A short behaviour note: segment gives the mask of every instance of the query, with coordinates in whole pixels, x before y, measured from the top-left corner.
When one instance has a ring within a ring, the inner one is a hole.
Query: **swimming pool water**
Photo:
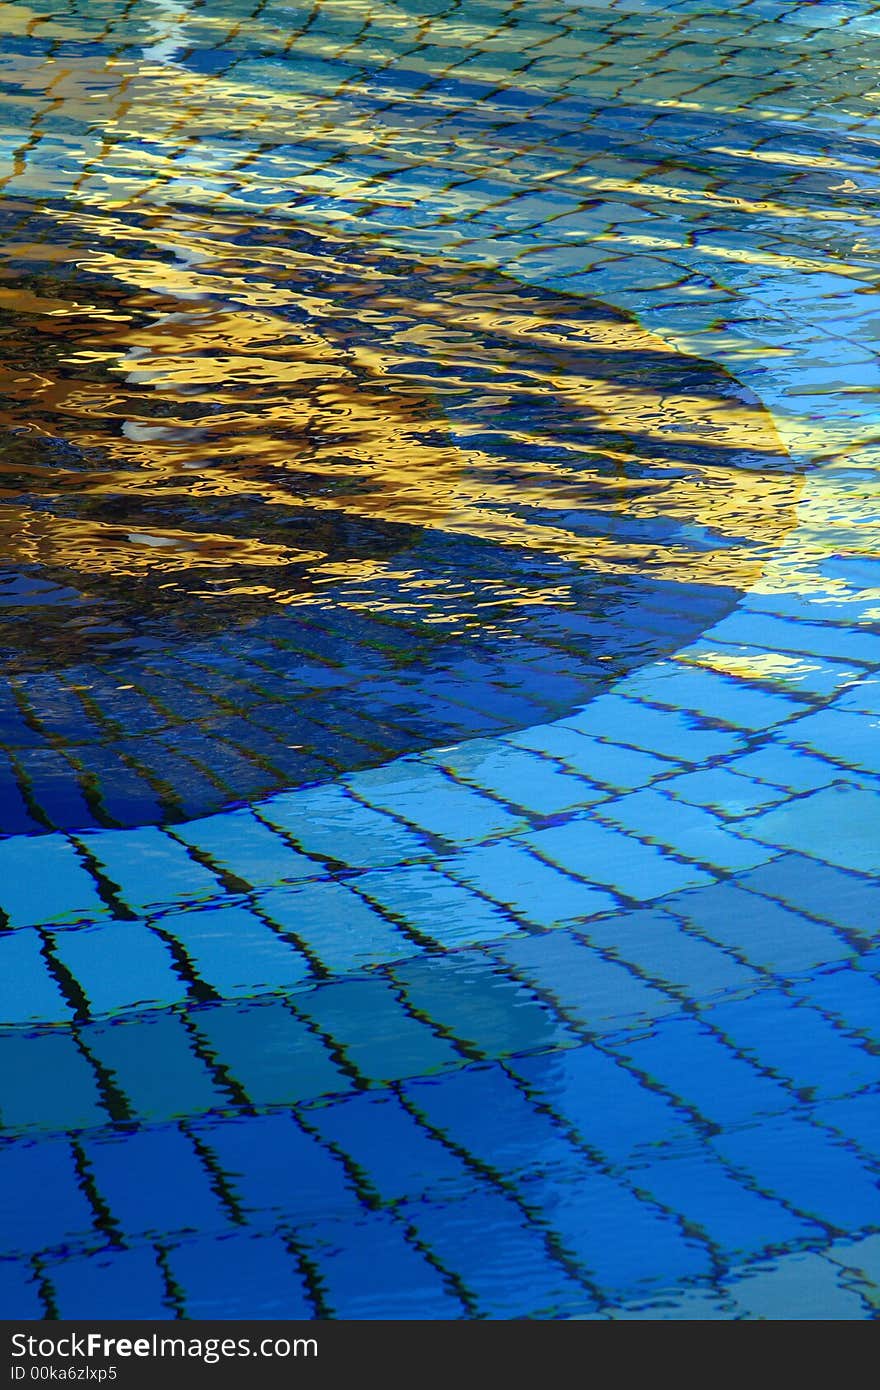
[[[0,1298],[7,1317],[872,1318],[880,1269],[876,954],[878,566],[875,552],[878,10],[867,3],[443,3],[80,3],[45,10],[0,4],[0,652],[0,1246]]]

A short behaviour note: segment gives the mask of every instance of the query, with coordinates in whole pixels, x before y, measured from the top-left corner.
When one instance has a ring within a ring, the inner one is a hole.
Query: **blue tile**
[[[157,1262],[155,1251],[149,1247],[138,1248],[108,1251],[47,1265],[46,1272],[54,1293],[59,1315],[62,1319],[85,1320],[101,1319],[164,1320],[173,1314],[166,1294],[164,1278]]]
[[[789,975],[812,970],[818,965],[851,957],[852,949],[830,928],[814,922],[771,901],[729,883],[715,886],[711,891],[685,894],[666,902],[666,909],[679,916],[702,935],[737,954],[748,964],[757,968]]]
[[[711,876],[695,865],[682,863],[653,846],[585,817],[576,817],[563,825],[535,832],[526,837],[526,843],[544,858],[587,881],[609,887],[637,901],[647,901],[687,887],[694,887],[711,882]]]
[[[300,1320],[314,1318],[314,1308],[296,1258],[277,1235],[262,1236],[239,1232],[220,1237],[204,1237],[173,1247],[168,1253],[168,1266],[173,1279],[180,1289],[186,1317],[194,1319],[251,1319]]]
[[[150,826],[130,831],[97,831],[80,837],[81,842],[100,864],[107,877],[116,887],[127,906],[137,911],[180,898],[202,898],[220,892],[220,884],[216,877],[191,858],[184,847],[157,828]]]
[[[616,1059],[590,1045],[571,1050],[513,1060],[508,1066],[526,1084],[529,1094],[574,1128],[585,1144],[617,1163],[629,1163],[637,1153],[649,1154],[673,1145],[697,1142],[697,1133],[691,1121],[666,1099],[640,1081]]]
[[[445,1135],[449,1141],[512,1181],[533,1168],[577,1160],[578,1151],[559,1129],[531,1104],[507,1076],[498,1067],[481,1065],[440,1078],[405,1082],[404,1093],[428,1125]]]
[[[670,771],[673,764],[650,753],[595,739],[566,723],[561,722],[531,728],[505,737],[508,743],[544,753],[558,760],[588,782],[593,781],[611,789],[628,790],[644,785],[657,775]]]
[[[484,839],[500,832],[514,829],[522,822],[494,801],[444,775],[439,768],[419,759],[402,759],[381,770],[356,774],[350,781],[358,796],[376,808],[386,810],[424,831],[455,844]]]
[[[56,981],[50,971],[39,934],[31,928],[0,935],[0,1024],[22,1024],[30,1022],[60,1023],[69,1021],[73,1016],[73,1010],[62,994]]]
[[[200,1121],[193,1126],[193,1133],[216,1162],[238,1208],[250,1216],[267,1214],[275,1224],[296,1225],[328,1216],[356,1217],[361,1207],[342,1161],[310,1133],[305,1132],[287,1112]],[[310,1122],[319,1111],[309,1111]]]
[[[112,1218],[126,1236],[182,1230],[222,1229],[228,1225],[229,1217],[213,1189],[212,1178],[198,1157],[191,1141],[174,1128],[140,1129],[129,1134],[91,1140],[85,1147],[86,1156],[103,1203],[108,1207]]]
[[[819,1013],[805,1004],[796,1004],[774,991],[761,991],[748,998],[718,1004],[704,1011],[703,1018],[723,1034],[737,1048],[804,1094],[822,1098],[856,1090],[880,1080],[880,1058],[845,1036]]]
[[[496,796],[512,805],[541,816],[551,815],[573,807],[586,805],[601,798],[603,793],[589,783],[556,766],[548,760],[499,740],[489,741],[476,740],[452,750],[432,754],[432,759],[478,789]]]
[[[412,866],[363,874],[353,881],[358,891],[381,908],[403,919],[412,930],[447,948],[453,948],[499,937],[514,930],[512,923],[500,909],[440,872],[433,866]]]
[[[0,1303],[5,1317],[12,1321],[19,1320],[36,1320],[45,1318],[46,1311],[39,1290],[36,1278],[18,1261],[0,1259]]]
[[[410,1202],[401,1210],[420,1238],[443,1264],[458,1275],[475,1303],[478,1315],[495,1319],[571,1316],[592,1305],[584,1290],[549,1253],[539,1228],[532,1226],[509,1198],[483,1187],[456,1200],[439,1205],[434,1201]]]
[[[584,933],[590,943],[621,961],[634,965],[640,973],[654,979],[663,987],[675,990],[691,1000],[708,998],[727,991],[752,987],[761,977],[722,948],[686,930],[680,921],[665,912],[644,910],[592,922]]]
[[[880,871],[880,812],[877,794],[866,789],[845,785],[834,785],[741,822],[741,833],[767,844],[813,856],[825,862],[876,877]],[[834,826],[834,834],[829,834],[829,826]]]
[[[669,797],[660,789],[647,789],[603,804],[600,815],[624,830],[680,856],[729,872],[736,872],[755,867],[772,856],[772,852],[743,840],[726,828],[723,822],[711,812]]]
[[[0,1148],[0,1214],[2,1250],[4,1254],[19,1251],[29,1253],[94,1236],[94,1216],[80,1180],[69,1143],[62,1139],[41,1139],[38,1143],[21,1141],[7,1142]]]
[[[664,757],[691,763],[732,753],[742,746],[741,738],[730,733],[704,727],[694,716],[678,711],[655,709],[639,701],[615,695],[603,695],[594,701],[579,715],[569,717],[564,723],[580,732]]]
[[[854,967],[822,971],[808,981],[797,982],[796,991],[798,997],[805,999],[836,1019],[844,1029],[855,1031],[864,1035],[872,1047],[880,1047],[880,981],[861,969]]]
[[[702,1153],[665,1160],[632,1174],[637,1186],[697,1227],[728,1258],[751,1258],[770,1247],[819,1236],[815,1226],[794,1216],[772,1198],[764,1197],[743,1183],[737,1182],[714,1156]]]
[[[389,816],[363,805],[339,787],[325,786],[273,798],[261,807],[261,815],[271,823],[282,827],[309,853],[321,859],[337,861],[355,867],[378,867],[397,864],[425,853],[425,843],[413,832]]]
[[[390,1202],[402,1197],[437,1193],[439,1189],[460,1188],[469,1184],[471,1177],[462,1160],[422,1127],[400,1104],[396,1097],[362,1094],[340,1102],[311,1107],[307,1117],[323,1137],[343,1151],[358,1168],[383,1201]]]
[[[650,1036],[635,1038],[615,1044],[615,1050],[653,1083],[664,1088],[682,1104],[692,1108],[704,1119],[724,1126],[749,1122],[754,1116],[785,1110],[791,1105],[791,1097],[777,1082],[763,1075],[728,1048],[702,1025],[691,1019],[673,1019],[657,1025]]]
[[[683,1231],[676,1221],[639,1198],[624,1185],[600,1171],[586,1160],[578,1167],[548,1176],[532,1174],[523,1182],[521,1190],[524,1202],[533,1208],[606,1297],[649,1287],[707,1275],[711,1269],[710,1252]]]
[[[752,1177],[766,1191],[777,1196],[808,1217],[844,1231],[851,1231],[877,1224],[880,1219],[880,1195],[875,1176],[849,1151],[799,1117],[779,1116],[770,1121],[729,1133],[712,1140],[712,1144],[727,1161]]]
[[[311,1260],[316,1264],[331,1317],[344,1320],[448,1320],[463,1316],[463,1306],[437,1270],[404,1236],[401,1226],[385,1213],[375,1212],[358,1222],[317,1224],[302,1231],[299,1236]],[[369,1269],[369,1279],[364,1278],[364,1271]]]
[[[874,925],[880,912],[880,884],[800,855],[786,854],[744,876],[740,883],[753,891],[781,901],[799,911],[837,925],[843,930],[873,939]]]

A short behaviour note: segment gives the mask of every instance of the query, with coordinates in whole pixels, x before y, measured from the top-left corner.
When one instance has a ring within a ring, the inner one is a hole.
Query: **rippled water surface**
[[[876,1078],[866,998],[871,966],[872,774],[860,751],[879,606],[865,521],[874,459],[877,16],[869,4],[612,5],[326,2],[303,8],[236,0],[67,3],[52,11],[0,3],[0,868],[9,1018],[0,1030],[1,1187],[19,1193],[0,1267],[21,1316],[868,1317],[877,1208],[867,1115]]]

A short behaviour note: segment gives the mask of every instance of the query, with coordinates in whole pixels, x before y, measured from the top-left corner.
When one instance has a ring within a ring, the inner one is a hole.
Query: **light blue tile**
[[[703,727],[694,716],[679,711],[655,709],[639,701],[610,694],[598,698],[581,713],[566,720],[567,724],[580,732],[685,762],[701,762],[705,759],[733,753],[742,745],[742,740],[733,734]]]
[[[873,876],[880,872],[880,801],[874,792],[858,786],[836,784],[742,822],[741,832],[766,844],[811,855],[827,863]]]
[[[645,844],[631,836],[584,817],[577,817],[564,825],[539,831],[526,837],[526,843],[544,858],[591,883],[610,887],[636,902],[652,900],[685,887],[695,887],[712,882],[710,875],[694,865],[677,862],[654,846]]]
[[[772,851],[758,849],[729,831],[715,815],[707,810],[672,799],[658,789],[647,789],[603,804],[601,811],[603,818],[644,839],[667,848],[675,854],[730,872],[752,868],[772,857]]]
[[[33,928],[0,935],[0,1025],[40,1022],[56,1023],[69,1021],[73,1016],[73,1010],[62,994],[48,967],[39,934]]]
[[[665,793],[690,804],[703,807],[734,817],[739,817],[776,804],[786,798],[786,793],[780,788],[772,788],[726,767],[716,767],[687,773],[663,781],[662,788]]]
[[[515,829],[523,822],[492,800],[444,775],[439,768],[419,759],[402,759],[379,771],[356,774],[349,780],[359,796],[372,805],[391,812],[417,827],[454,844],[483,839],[498,833]]]
[[[293,987],[310,978],[312,972],[305,955],[252,912],[244,907],[218,906],[165,915],[155,924],[181,945],[198,976],[224,998],[233,998]]]
[[[92,1012],[98,1014],[150,1005],[167,1005],[179,1002],[187,996],[187,987],[175,971],[173,957],[168,947],[142,923],[126,921],[57,932],[52,950],[81,988]]]
[[[794,722],[786,727],[785,736],[790,744],[804,748],[820,757],[825,756],[851,767],[880,774],[880,740],[876,735],[880,721],[867,715],[836,710],[832,707]]]
[[[322,870],[320,866],[294,850],[249,810],[236,810],[173,827],[173,836],[199,849],[221,868],[252,885],[268,885],[284,880],[297,880],[317,876]]]
[[[128,831],[120,830],[89,832],[78,837],[85,848],[98,862],[128,907],[139,910],[183,898],[201,899],[221,891],[221,885],[215,876],[191,858],[183,846],[154,826]]]
[[[766,784],[795,793],[812,791],[825,786],[840,776],[840,769],[825,760],[795,749],[788,744],[775,742],[771,739],[744,755],[733,760],[727,765],[730,770],[748,779],[755,778]]]
[[[0,906],[7,913],[11,925],[37,925],[65,919],[106,916],[109,911],[99,896],[95,882],[87,872],[72,843],[60,834],[29,837],[17,837],[0,842]]]
[[[509,907],[519,916],[537,926],[554,927],[573,921],[584,920],[616,907],[616,899],[607,892],[572,878],[538,859],[519,842],[507,841],[499,844],[473,849],[444,862],[448,872],[492,899]]]
[[[671,762],[618,744],[599,741],[565,723],[558,722],[534,727],[506,737],[506,742],[538,751],[556,759],[589,782],[594,780],[602,786],[618,790],[631,790],[670,770]]]
[[[523,748],[516,748],[499,740],[476,740],[459,748],[432,754],[432,760],[481,790],[536,815],[546,816],[601,800],[605,793],[588,782],[560,769],[555,763]]]
[[[515,930],[512,922],[500,909],[445,875],[432,866],[413,866],[405,868],[368,873],[352,881],[359,892],[386,910],[404,919],[414,931],[448,948],[453,948],[497,938]]]
[[[804,711],[807,707],[801,702],[779,695],[766,692],[746,682],[700,668],[690,668],[671,662],[656,665],[627,679],[617,687],[621,694],[630,694],[656,703],[694,712],[737,727],[750,730],[763,730]]]
[[[346,972],[412,955],[420,949],[412,940],[381,916],[347,886],[336,882],[321,882],[310,886],[272,890],[261,897],[261,908],[271,920],[290,933],[330,972]]]
[[[416,834],[387,815],[363,805],[339,787],[323,786],[273,798],[259,808],[263,818],[285,829],[303,849],[319,858],[365,868],[392,865],[424,855],[427,847]]]

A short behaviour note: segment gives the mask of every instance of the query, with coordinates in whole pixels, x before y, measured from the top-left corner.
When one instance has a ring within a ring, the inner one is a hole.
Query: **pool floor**
[[[51,13],[15,0],[0,6],[0,1117],[0,1311],[5,1318],[866,1320],[880,1307],[880,889],[880,574],[875,527],[880,430],[877,353],[880,7],[863,0],[805,3],[322,0],[316,7],[235,0],[67,0]]]

